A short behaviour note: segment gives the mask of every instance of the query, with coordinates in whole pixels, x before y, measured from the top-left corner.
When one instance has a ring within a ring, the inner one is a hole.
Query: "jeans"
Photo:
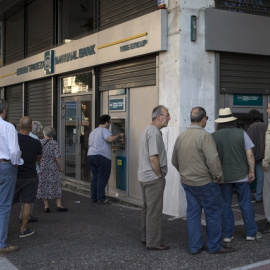
[[[256,201],[259,201],[263,199],[263,192],[264,176],[262,164],[262,160],[258,160],[260,161],[256,161],[255,165],[256,175],[257,184],[256,185],[256,193],[254,195]]]
[[[142,216],[142,233],[141,240],[146,242],[146,247],[157,247],[162,245],[161,238],[161,224],[163,205],[163,196],[165,185],[165,177],[162,177],[155,180],[146,182],[140,182],[142,190],[143,199]]]
[[[221,201],[220,188],[218,184],[212,182],[208,184],[203,186],[193,186],[182,184],[186,194],[187,204],[187,224],[188,244],[190,252],[193,253],[200,251],[203,246],[203,237],[201,221],[202,209],[204,209],[205,216],[206,220],[206,229],[207,247],[210,253],[218,251],[222,249],[222,206]]]
[[[88,163],[91,169],[92,174],[91,183],[91,198],[92,200],[105,201],[106,199],[105,192],[105,188],[108,182],[110,176],[111,170],[111,160],[101,155],[88,155],[87,158]]]
[[[7,237],[8,233],[8,228],[11,208],[12,206],[13,198],[15,190],[17,175],[17,167],[16,167],[9,162],[5,162],[7,163],[0,163],[0,248],[4,248],[7,247],[6,242]]]
[[[255,213],[251,202],[250,195],[250,187],[248,182],[240,182],[238,183],[229,183],[221,184],[220,187],[222,195],[223,203],[223,213],[222,232],[223,238],[229,238],[233,236],[235,229],[234,214],[232,210],[231,205],[233,193],[233,189],[235,188],[244,223],[245,228],[247,236],[255,237],[258,229],[255,220]]]
[[[269,166],[265,172],[264,170],[264,178],[263,195],[263,200],[265,216],[268,222],[270,222],[270,195],[269,197],[270,191],[270,168]]]

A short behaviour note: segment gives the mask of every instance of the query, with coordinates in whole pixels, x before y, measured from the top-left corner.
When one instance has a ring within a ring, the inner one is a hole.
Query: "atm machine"
[[[120,137],[115,141],[112,144],[113,159],[113,163],[114,163],[112,167],[114,170],[112,174],[113,175],[115,175],[115,185],[116,189],[119,189],[123,191],[126,191],[127,169],[126,171],[127,166],[127,162],[126,157],[127,157],[126,152],[125,138],[126,134],[125,125],[126,120],[123,118],[112,118],[111,121],[111,130],[113,135],[120,133],[124,133],[125,135],[124,137],[120,138]]]
[[[127,125],[128,113],[126,107],[126,94],[123,95],[109,95],[109,114],[111,117],[111,131],[114,136],[119,133],[123,133],[126,135],[122,138],[119,138],[112,143],[112,167],[111,176],[109,181],[110,191],[114,191],[116,193],[123,195],[127,195],[127,181],[128,169],[127,154],[128,150],[126,137],[127,139],[127,134],[128,136]]]

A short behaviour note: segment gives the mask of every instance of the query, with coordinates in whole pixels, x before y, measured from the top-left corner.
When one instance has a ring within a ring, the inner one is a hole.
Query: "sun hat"
[[[219,118],[214,121],[217,123],[221,123],[230,122],[236,120],[237,118],[233,116],[230,108],[221,108],[219,111]]]

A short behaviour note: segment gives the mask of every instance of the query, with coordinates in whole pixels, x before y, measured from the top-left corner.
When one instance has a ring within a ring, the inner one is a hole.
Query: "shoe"
[[[231,253],[235,251],[235,248],[224,246],[223,246],[221,250],[214,252],[210,252],[210,254],[222,254]]]
[[[10,253],[15,252],[19,250],[19,246],[6,245],[8,246],[5,248],[0,248],[0,255],[5,255]]]
[[[223,238],[223,242],[228,243],[230,243],[232,239],[233,241],[234,237],[234,236],[231,237]]]
[[[92,204],[93,203],[97,203],[97,200],[95,199],[91,199]]]
[[[97,204],[110,204],[113,202],[107,199],[105,200],[101,200],[103,201],[99,200],[98,199]]]
[[[261,200],[255,200],[257,204],[258,203],[262,203],[263,201],[263,199],[259,199]]]
[[[35,233],[35,231],[29,228],[26,228],[26,230],[22,232],[20,232],[19,237],[26,237],[31,235]]]
[[[253,240],[261,238],[262,236],[261,232],[257,231],[257,234],[254,236],[247,236],[246,239],[248,241],[253,241]]]
[[[68,209],[63,207],[57,207],[57,212],[63,212],[68,211]]]
[[[33,216],[30,216],[29,220],[27,221],[30,222],[37,222],[38,220],[39,219]]]
[[[146,245],[146,241],[142,240],[141,243],[144,245]]]
[[[190,251],[190,254],[193,255],[197,255],[201,253],[202,250],[203,252],[204,248],[203,246],[201,249],[195,252]]]
[[[161,246],[153,247],[148,247],[145,249],[150,250],[166,250],[170,249],[170,246],[159,245]]]
[[[270,222],[269,224],[268,220],[262,229],[262,233],[270,233]]]
[[[51,212],[50,211],[50,208],[45,208],[44,212],[45,211],[47,213]]]

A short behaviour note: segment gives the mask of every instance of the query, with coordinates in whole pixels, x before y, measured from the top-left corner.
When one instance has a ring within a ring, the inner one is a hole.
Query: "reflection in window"
[[[60,37],[59,43],[68,43],[75,39],[94,33],[96,28],[96,15],[95,17],[96,11],[96,4],[97,0],[59,0],[59,13],[61,29],[60,33]]]
[[[82,73],[84,74],[79,74],[75,76],[67,77],[62,79],[62,94],[75,94],[88,92],[92,91],[92,73]]]

